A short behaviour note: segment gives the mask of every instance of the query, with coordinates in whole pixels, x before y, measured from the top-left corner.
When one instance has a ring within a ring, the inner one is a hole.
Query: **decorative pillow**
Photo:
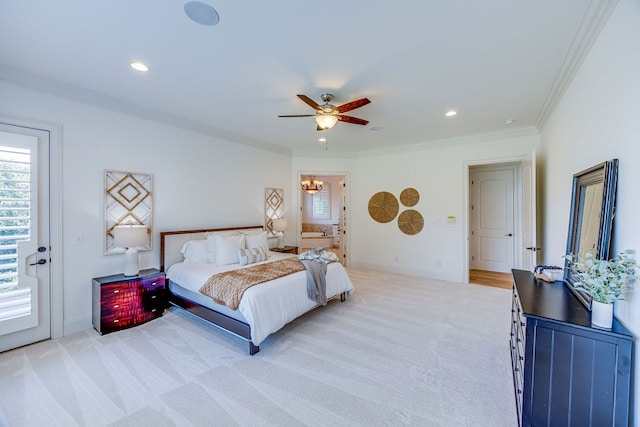
[[[238,256],[240,265],[245,265],[254,263],[262,261],[266,261],[267,257],[266,253],[262,247],[255,247],[257,248],[242,249],[238,249]]]
[[[338,256],[333,252],[327,250],[323,248],[315,248],[303,253],[298,256],[300,260],[310,260],[322,263],[327,264],[331,262],[339,262]]]
[[[239,262],[238,249],[244,249],[245,245],[245,236],[241,234],[229,236],[215,235],[214,236],[216,251],[216,265],[221,265],[235,264]]]
[[[267,236],[267,232],[265,231],[258,234],[246,234],[246,248],[250,249],[257,248],[261,248],[264,250],[265,254],[269,252],[269,249]]]
[[[209,249],[207,240],[191,240],[186,242],[182,247],[181,252],[184,257],[184,261],[187,263],[192,263],[203,262],[207,263],[212,262],[209,256]]]

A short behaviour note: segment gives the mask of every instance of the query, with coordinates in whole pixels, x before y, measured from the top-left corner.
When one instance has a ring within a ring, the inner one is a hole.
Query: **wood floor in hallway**
[[[490,271],[471,269],[469,272],[469,283],[495,287],[506,289],[512,289],[513,279],[511,273],[494,272]]]

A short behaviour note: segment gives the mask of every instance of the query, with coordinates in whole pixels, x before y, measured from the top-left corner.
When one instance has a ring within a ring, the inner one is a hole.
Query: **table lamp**
[[[286,231],[288,227],[288,220],[283,218],[277,218],[272,221],[272,229],[278,233],[278,248],[284,248],[284,231]]]
[[[113,228],[114,246],[119,247],[126,248],[125,256],[124,273],[125,276],[135,276],[139,274],[138,248],[145,246],[148,244],[147,227],[143,225],[120,225]]]

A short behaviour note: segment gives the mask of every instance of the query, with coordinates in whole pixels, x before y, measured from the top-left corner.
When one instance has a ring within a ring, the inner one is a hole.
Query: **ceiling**
[[[348,155],[497,132],[509,132],[541,126],[617,2],[593,0],[489,0],[340,1],[306,2],[295,0],[252,1],[205,0],[219,12],[220,22],[215,26],[201,26],[188,19],[183,10],[184,1],[132,0],[19,0],[0,0],[0,79],[134,115],[164,122],[240,143],[285,152]],[[313,114],[313,110],[295,96],[303,93],[321,104],[321,93],[332,92],[335,106],[367,96],[372,103],[346,114],[369,120],[367,127],[340,122],[327,132],[317,132],[313,118],[277,118],[282,114]],[[151,70],[144,74],[129,68],[135,60],[145,62]],[[451,108],[459,113],[452,118],[444,117]],[[318,143],[319,136],[326,136],[327,144]]]

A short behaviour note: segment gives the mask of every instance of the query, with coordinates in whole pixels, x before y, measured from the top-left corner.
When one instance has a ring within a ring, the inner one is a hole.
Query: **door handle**
[[[38,265],[43,265],[47,263],[46,259],[39,259],[38,261],[34,263],[30,263],[29,265],[31,266]]]
[[[542,250],[542,248],[534,247],[527,247],[524,249],[530,250],[534,252],[539,251],[537,250]]]
[[[514,235],[512,233],[508,233],[504,235],[508,237],[510,237]]]

